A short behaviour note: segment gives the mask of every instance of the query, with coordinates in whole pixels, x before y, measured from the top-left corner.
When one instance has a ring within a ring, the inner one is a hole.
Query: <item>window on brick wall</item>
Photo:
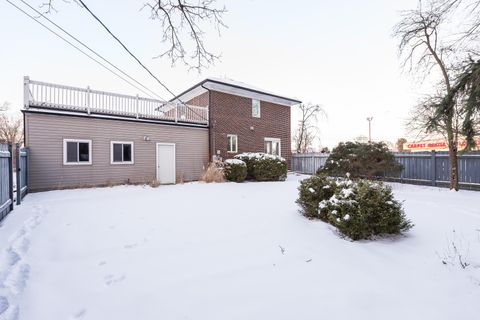
[[[281,154],[281,140],[276,138],[266,138],[264,139],[265,149],[265,153],[280,156]]]
[[[237,153],[238,151],[238,136],[236,135],[231,134],[227,135],[227,152],[230,153]]]
[[[260,118],[261,112],[261,108],[260,101],[255,99],[252,99],[252,117]]]

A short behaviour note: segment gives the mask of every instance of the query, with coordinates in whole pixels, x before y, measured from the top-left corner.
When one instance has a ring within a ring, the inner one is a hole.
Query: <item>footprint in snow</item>
[[[73,319],[80,319],[84,317],[86,313],[87,310],[86,309],[82,309],[78,311],[70,318]]]
[[[10,273],[5,280],[3,284],[5,287],[9,288],[11,292],[15,295],[17,295],[22,292],[26,285],[26,283],[29,277],[30,270],[30,266],[27,264],[23,264],[19,266],[14,268]]]
[[[106,264],[106,261],[100,261],[98,265],[98,266],[102,266]]]
[[[133,243],[133,244],[124,245],[124,248],[127,249],[131,249],[135,248],[138,244],[137,243]]]
[[[124,275],[118,276],[116,277],[110,274],[104,277],[105,283],[108,286],[116,284],[123,281],[127,277]]]
[[[0,315],[1,315],[8,309],[9,305],[8,299],[6,297],[2,296],[0,296]]]

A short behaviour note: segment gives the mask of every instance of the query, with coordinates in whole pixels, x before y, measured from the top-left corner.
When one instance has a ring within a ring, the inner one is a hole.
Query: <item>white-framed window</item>
[[[229,134],[227,136],[227,152],[230,153],[237,153],[238,151],[238,137],[237,135]]]
[[[265,153],[274,155],[281,156],[281,140],[277,138],[266,138],[264,139],[265,149]]]
[[[63,139],[63,165],[92,165],[92,140],[78,139]]]
[[[134,164],[134,143],[130,141],[111,141],[111,164]]]
[[[252,117],[260,118],[261,114],[261,107],[260,100],[252,99]]]

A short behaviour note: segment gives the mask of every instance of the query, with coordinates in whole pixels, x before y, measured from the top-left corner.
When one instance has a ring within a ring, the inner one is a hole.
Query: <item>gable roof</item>
[[[217,91],[244,97],[270,102],[277,104],[289,106],[295,105],[301,103],[300,100],[280,95],[264,90],[248,84],[230,79],[222,78],[209,77],[186,90],[171,100],[171,101],[180,100],[185,102],[210,90]]]

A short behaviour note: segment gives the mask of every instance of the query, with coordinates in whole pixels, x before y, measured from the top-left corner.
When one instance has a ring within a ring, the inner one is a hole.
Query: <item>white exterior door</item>
[[[157,162],[157,179],[160,184],[175,184],[176,180],[175,157],[175,144],[169,143],[157,143],[157,156],[156,154]]]

